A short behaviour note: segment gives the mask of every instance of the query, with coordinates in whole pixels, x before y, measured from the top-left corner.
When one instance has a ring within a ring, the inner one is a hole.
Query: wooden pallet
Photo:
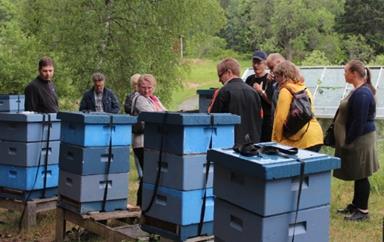
[[[138,220],[141,214],[140,208],[128,206],[128,210],[108,212],[100,212],[81,215],[60,207],[57,208],[56,223],[56,241],[60,242],[64,240],[66,229],[66,220],[96,234],[105,238],[108,242],[125,240],[134,241],[149,241],[149,235],[141,230],[139,224],[130,224],[126,222],[133,219]],[[117,226],[112,226],[114,220],[119,222],[124,221],[123,225]]]
[[[10,210],[18,211],[23,214],[22,221],[22,229],[28,230],[32,226],[36,225],[36,217],[38,213],[52,210],[56,209],[57,201],[57,197],[53,197],[51,198],[37,199],[29,201],[25,201],[17,200],[10,199],[0,198],[0,208],[4,208]],[[24,210],[24,215],[23,213]]]

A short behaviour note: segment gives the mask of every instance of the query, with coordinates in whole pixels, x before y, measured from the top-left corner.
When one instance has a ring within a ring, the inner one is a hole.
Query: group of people
[[[230,58],[225,59],[217,65],[217,75],[223,87],[215,91],[212,101],[208,109],[211,113],[220,112],[226,112],[236,114],[241,117],[241,123],[235,127],[235,147],[240,147],[248,143],[255,143],[272,141],[289,146],[319,152],[323,144],[323,131],[315,116],[308,123],[297,132],[290,136],[284,135],[284,125],[288,118],[294,93],[305,90],[311,102],[313,111],[313,97],[305,85],[305,80],[298,67],[278,53],[273,53],[267,56],[265,52],[257,50],[252,57],[252,66],[255,74],[249,76],[244,83],[240,77],[240,65],[237,60]],[[334,133],[336,139],[335,156],[341,157],[341,168],[334,171],[334,176],[340,179],[354,181],[354,194],[352,202],[337,212],[345,215],[346,220],[358,221],[368,219],[368,203],[370,191],[369,177],[379,169],[376,148],[376,131],[374,119],[376,110],[375,89],[371,82],[369,69],[359,60],[351,60],[345,65],[344,70],[345,81],[353,85],[354,89],[340,102],[340,106],[334,120],[335,124]]]
[[[236,59],[226,58],[217,65],[217,75],[223,86],[216,91],[208,110],[212,113],[230,113],[240,115],[241,123],[235,126],[235,148],[245,144],[271,141],[298,148],[319,152],[323,143],[323,131],[315,116],[307,124],[296,133],[288,137],[284,133],[284,125],[287,119],[293,97],[292,92],[297,92],[305,89],[313,105],[313,97],[305,85],[305,80],[298,67],[278,53],[273,53],[269,55],[262,51],[256,50],[252,57],[252,66],[254,70],[254,74],[248,77],[245,82],[240,77],[240,64]],[[368,219],[368,203],[370,191],[369,177],[379,169],[376,147],[376,137],[375,116],[376,110],[375,89],[371,82],[369,69],[359,60],[351,60],[345,65],[344,70],[345,81],[353,85],[354,89],[341,101],[338,111],[334,119],[335,155],[341,158],[341,168],[334,171],[334,176],[340,179],[354,181],[354,193],[352,202],[336,212],[345,214],[345,220],[363,220]],[[43,113],[53,113],[58,112],[58,99],[53,82],[54,67],[52,59],[45,57],[39,61],[38,69],[39,75],[25,89],[25,110]],[[127,96],[124,107],[125,112],[136,116],[141,112],[154,112],[166,110],[158,98],[154,95],[156,80],[152,74],[136,74],[131,77],[131,87],[132,93]],[[92,77],[93,87],[84,94],[81,100],[79,110],[86,112],[98,112],[119,113],[119,103],[117,98],[111,90],[105,87],[105,76],[101,73],[94,73]],[[140,130],[133,134],[133,150],[142,168],[144,160],[144,135]],[[138,205],[141,205],[141,184],[138,191]]]

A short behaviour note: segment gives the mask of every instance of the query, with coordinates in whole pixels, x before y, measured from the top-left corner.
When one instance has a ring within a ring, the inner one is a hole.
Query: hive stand
[[[117,221],[126,220],[138,220],[141,214],[140,208],[128,206],[128,210],[108,212],[99,212],[81,215],[60,207],[57,208],[56,221],[56,242],[60,242],[64,241],[64,237],[66,230],[66,220],[96,234],[105,238],[107,242],[112,242],[124,240],[135,241],[149,241],[149,235],[141,230],[138,224],[130,224],[129,221],[120,226],[114,227],[110,224],[113,220]]]
[[[22,219],[22,229],[28,230],[32,226],[36,225],[36,217],[38,213],[52,210],[56,209],[57,201],[57,197],[50,197],[52,198],[34,199],[36,200],[26,201],[1,198],[0,199],[0,207],[10,210],[18,211],[22,213],[25,208],[25,210]]]

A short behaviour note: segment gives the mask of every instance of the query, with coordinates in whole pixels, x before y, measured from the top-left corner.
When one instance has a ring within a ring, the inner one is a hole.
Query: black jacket
[[[103,111],[107,113],[118,113],[119,111],[119,103],[117,98],[111,89],[105,88],[104,87],[103,94],[102,102],[103,104]],[[94,88],[91,88],[91,89],[85,92],[82,99],[80,103],[79,111],[92,111],[92,112],[96,111],[95,102],[94,92]]]
[[[246,136],[247,134],[249,137],[251,142],[256,143],[260,141],[261,129],[262,122],[261,111],[262,110],[260,98],[257,92],[251,87],[245,83],[239,78],[234,78],[226,83],[220,90],[212,106],[211,113],[230,113],[238,115],[241,117],[241,123],[235,126],[235,145],[238,146],[247,143]]]
[[[38,77],[30,82],[25,89],[25,103],[24,107],[25,111],[32,111],[40,113],[54,113],[58,112],[58,99],[53,82],[48,80],[44,80]]]

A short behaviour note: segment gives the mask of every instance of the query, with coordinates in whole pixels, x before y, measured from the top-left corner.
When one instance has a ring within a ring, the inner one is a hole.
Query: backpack
[[[308,95],[307,88],[297,92],[293,92],[291,89],[286,88],[292,95],[292,100],[289,112],[286,121],[283,126],[283,136],[288,139],[295,134],[300,130],[307,124],[307,128],[303,134],[300,138],[300,140],[308,129],[310,124],[310,120],[314,117],[311,107],[311,100]]]
[[[137,92],[136,95],[132,95],[132,98],[130,104],[130,110],[129,114],[135,116],[136,116],[139,114],[137,110],[136,109],[136,104],[137,100],[140,95]],[[132,129],[132,133],[137,134],[143,134],[144,132],[144,122],[142,121],[137,121],[137,123],[133,124]]]
[[[124,107],[125,107],[125,111],[127,114],[134,115],[132,112],[132,107],[133,99],[138,95],[140,95],[136,92],[133,92],[131,93],[126,97]]]

